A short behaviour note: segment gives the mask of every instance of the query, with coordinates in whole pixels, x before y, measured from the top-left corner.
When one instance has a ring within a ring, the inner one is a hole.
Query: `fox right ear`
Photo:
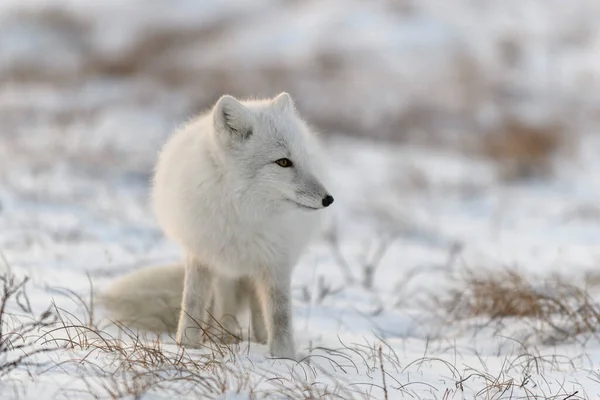
[[[215,127],[218,131],[226,132],[238,139],[246,139],[252,134],[253,116],[250,111],[240,102],[232,96],[228,95],[223,95],[217,102],[213,110],[213,119]]]
[[[284,92],[283,92],[276,96],[273,100],[273,106],[283,112],[290,112],[288,111],[294,112],[294,103],[291,97],[288,93]]]

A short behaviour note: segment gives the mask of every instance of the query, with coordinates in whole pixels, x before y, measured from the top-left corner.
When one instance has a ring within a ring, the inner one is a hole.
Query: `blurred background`
[[[436,259],[443,260],[456,243],[486,243],[484,253],[514,254],[512,243],[497,243],[499,236],[536,244],[535,234],[551,231],[557,221],[600,219],[598,169],[600,143],[583,145],[582,138],[593,137],[600,117],[600,5],[597,0],[303,0],[162,0],[1,0],[0,5],[0,208],[0,244],[12,263],[84,266],[77,254],[105,263],[146,263],[140,256],[175,257],[175,247],[166,243],[147,205],[148,182],[161,145],[177,126],[211,106],[224,93],[242,97],[273,96],[284,90],[293,96],[302,115],[326,139],[338,187],[338,209],[343,210],[344,199],[355,201],[348,223],[355,221],[360,210],[376,215],[372,217],[425,246],[421,257],[433,257],[431,247],[441,247]],[[588,244],[590,227],[577,225],[578,240],[565,229],[546,244],[549,249],[571,241]],[[504,184],[528,182],[526,192],[509,192]],[[532,190],[539,179],[556,182],[551,189]],[[587,173],[576,170],[585,157]],[[357,230],[374,237],[363,226],[355,223]],[[517,207],[508,200],[523,199]]]
[[[148,162],[174,126],[212,105],[223,92],[238,96],[271,96],[285,90],[291,93],[304,117],[324,134],[342,134],[382,141],[408,142],[456,148],[468,152],[477,152],[511,164],[507,175],[536,175],[541,159],[561,148],[567,138],[592,130],[600,114],[600,3],[594,0],[501,0],[497,1],[445,0],[284,0],[170,0],[2,0],[0,7],[0,155],[6,162],[23,152],[39,154],[39,162],[51,155],[61,154],[87,165],[108,157],[118,164]]]

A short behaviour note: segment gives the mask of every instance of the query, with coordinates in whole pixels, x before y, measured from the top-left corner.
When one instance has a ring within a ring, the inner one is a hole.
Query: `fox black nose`
[[[330,205],[334,202],[334,198],[330,195],[328,195],[322,199],[322,204],[324,207],[328,207]]]

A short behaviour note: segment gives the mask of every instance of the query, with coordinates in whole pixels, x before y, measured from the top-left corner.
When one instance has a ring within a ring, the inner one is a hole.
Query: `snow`
[[[592,0],[482,2],[429,0],[416,2],[310,1],[303,2],[235,1],[117,2],[6,0],[0,6],[0,271],[29,277],[28,294],[36,314],[54,302],[59,309],[85,319],[85,310],[59,287],[90,299],[90,279],[97,293],[118,276],[137,268],[180,260],[180,250],[162,234],[148,206],[148,185],[157,151],[173,129],[226,90],[242,95],[263,95],[289,89],[306,119],[322,128],[336,203],[327,211],[330,223],[305,252],[293,278],[294,322],[297,346],[309,363],[269,359],[265,346],[245,342],[231,352],[186,351],[184,361],[214,359],[220,361],[187,381],[176,379],[190,372],[174,361],[182,352],[167,335],[160,344],[173,364],[160,365],[155,377],[133,377],[141,371],[123,370],[122,354],[86,347],[36,355],[39,364],[23,367],[0,379],[0,398],[125,398],[137,379],[164,379],[164,385],[150,388],[143,399],[192,398],[246,399],[270,395],[281,398],[298,396],[305,383],[317,394],[338,389],[340,398],[361,397],[387,398],[595,398],[600,392],[600,348],[597,338],[549,345],[517,336],[532,327],[523,321],[506,322],[508,330],[442,324],[430,298],[454,287],[452,277],[465,268],[492,270],[512,265],[535,279],[557,273],[570,282],[585,282],[588,275],[598,276],[599,245],[600,141],[593,133],[600,81],[598,3]],[[558,158],[554,175],[549,180],[507,183],[499,179],[493,161],[454,149],[424,143],[374,140],[384,138],[400,139],[406,130],[416,134],[459,135],[469,142],[478,128],[489,126],[514,113],[531,120],[564,121],[574,141],[582,137],[575,159]],[[95,72],[91,59],[123,60],[152,32],[177,33],[174,45],[128,73]],[[515,39],[521,46],[516,68],[506,64],[498,44]],[[363,287],[365,266],[387,245],[374,273],[373,287]],[[339,234],[340,251],[351,273],[349,278],[327,240],[333,229]],[[410,125],[413,110],[425,110],[419,126]],[[206,390],[206,378],[223,377],[215,382]],[[66,332],[54,332],[54,337],[65,339]],[[114,326],[106,334],[119,335]],[[102,309],[93,316],[100,322]]]

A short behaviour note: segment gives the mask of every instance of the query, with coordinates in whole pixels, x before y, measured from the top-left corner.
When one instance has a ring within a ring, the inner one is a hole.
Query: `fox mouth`
[[[298,207],[302,209],[311,210],[319,210],[319,208],[315,207],[308,206],[300,203],[296,201],[289,199],[287,200],[291,203],[292,203]]]

